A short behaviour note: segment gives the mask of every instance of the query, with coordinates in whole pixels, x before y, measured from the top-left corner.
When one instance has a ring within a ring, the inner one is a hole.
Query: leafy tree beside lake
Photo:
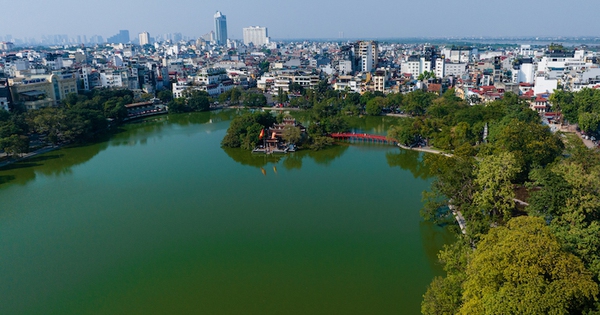
[[[267,112],[258,112],[254,113],[247,113],[237,117],[232,120],[225,136],[221,143],[222,146],[232,148],[240,147],[246,150],[252,150],[260,141],[259,137],[261,130],[271,127],[276,121],[274,116]]]

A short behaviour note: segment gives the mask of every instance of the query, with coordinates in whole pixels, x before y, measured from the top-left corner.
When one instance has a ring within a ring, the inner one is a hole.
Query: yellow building
[[[9,85],[14,103],[24,105],[27,110],[37,109],[50,106],[55,106],[70,93],[77,93],[77,80],[74,73],[66,73],[56,72],[52,74],[42,75],[34,75],[9,79]]]

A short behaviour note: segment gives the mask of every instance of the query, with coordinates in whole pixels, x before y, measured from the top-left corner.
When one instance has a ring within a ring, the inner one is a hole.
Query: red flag
[[[263,139],[262,138],[264,135],[264,129],[261,129],[261,131],[259,135],[259,139]]]

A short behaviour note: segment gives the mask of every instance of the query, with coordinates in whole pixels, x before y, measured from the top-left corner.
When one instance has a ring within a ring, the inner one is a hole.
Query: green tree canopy
[[[467,278],[464,283],[463,304],[458,314],[568,314],[598,294],[598,285],[593,281],[591,272],[586,269],[579,258],[563,250],[561,244],[541,218],[529,217],[518,217],[509,221],[506,227],[493,228],[482,239],[468,264],[466,272]]]

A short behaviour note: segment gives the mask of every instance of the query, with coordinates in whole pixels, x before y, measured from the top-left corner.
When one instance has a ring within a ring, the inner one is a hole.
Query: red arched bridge
[[[391,139],[385,136],[379,135],[375,135],[363,133],[333,133],[329,135],[334,139],[339,140],[360,141],[372,143],[376,143],[396,145],[397,143],[396,139]]]

